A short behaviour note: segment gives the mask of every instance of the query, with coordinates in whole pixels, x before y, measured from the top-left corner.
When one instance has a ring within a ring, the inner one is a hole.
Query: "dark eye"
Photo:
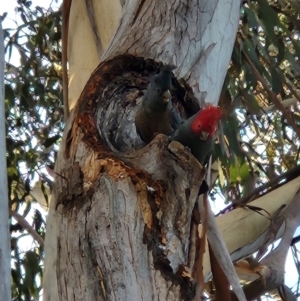
[[[200,124],[199,123],[198,128],[200,128]]]
[[[157,91],[157,93],[160,93],[161,91],[162,90],[158,88]]]

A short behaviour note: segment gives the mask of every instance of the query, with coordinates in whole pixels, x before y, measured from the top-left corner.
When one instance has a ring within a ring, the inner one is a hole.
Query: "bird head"
[[[195,134],[200,137],[200,138],[205,139],[208,137],[212,137],[214,134],[216,130],[218,125],[218,121],[220,120],[223,115],[223,114],[220,108],[209,104],[202,109],[197,114],[193,120],[191,124],[191,128],[194,133]]]
[[[161,97],[161,98],[165,103],[169,102],[170,98],[171,98],[172,82],[172,70],[176,68],[175,66],[171,65],[164,65],[163,67],[162,65],[160,72],[151,79],[151,88],[156,95]]]

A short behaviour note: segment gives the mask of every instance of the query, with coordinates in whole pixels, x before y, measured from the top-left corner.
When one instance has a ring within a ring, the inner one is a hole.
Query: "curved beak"
[[[202,140],[206,140],[208,138],[209,134],[209,133],[202,131],[200,135],[200,139]]]
[[[163,92],[162,97],[163,97],[163,101],[167,103],[171,98],[171,94],[169,90],[165,90],[167,91]]]

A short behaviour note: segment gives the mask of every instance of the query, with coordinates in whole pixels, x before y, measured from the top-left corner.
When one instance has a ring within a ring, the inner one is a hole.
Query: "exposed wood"
[[[237,261],[239,262],[235,263],[235,268],[237,273],[243,284],[246,282],[251,282],[259,278],[260,277],[258,273],[254,272],[253,267],[249,265],[249,264],[246,259],[245,260]]]
[[[207,212],[208,208],[207,201],[208,203],[207,196],[207,192],[204,197],[204,217],[203,215],[201,219],[202,227],[202,232],[200,233],[196,232],[197,238],[198,239],[194,242],[195,246],[192,245],[192,240],[189,247],[193,249],[195,249],[195,263],[194,265],[195,275],[194,277],[196,281],[196,288],[195,301],[200,301],[206,285],[205,284],[203,272],[203,260],[206,247],[208,224]],[[200,216],[198,207],[198,203],[193,210],[198,212],[199,216],[199,217],[197,221],[197,226],[200,222]],[[191,235],[193,235],[193,233],[191,230]]]
[[[209,248],[209,253],[211,261],[212,272],[213,276],[213,281],[216,291],[215,296],[215,300],[218,301],[231,301],[230,290],[230,284],[223,270],[219,264],[217,259],[212,251],[210,247]]]
[[[182,81],[173,80],[174,88],[172,102],[183,115],[189,115],[203,100],[217,104],[230,58],[239,18],[239,4],[235,1],[207,1],[200,4],[196,0],[185,2],[177,0],[172,2],[150,1],[126,1],[122,20],[109,48],[102,58],[107,60],[98,66],[82,92],[72,117],[67,125],[57,161],[54,193],[49,215],[51,223],[47,229],[46,254],[51,254],[51,258],[45,261],[46,270],[45,281],[45,300],[192,300],[195,292],[194,280],[188,272],[194,268],[194,256],[189,256],[191,221],[192,213],[203,176],[201,167],[192,155],[178,143],[174,142],[169,145],[166,137],[158,135],[150,144],[143,148],[135,133],[133,118],[149,79],[159,68],[159,62],[172,63],[177,66],[175,76],[186,79],[190,87]],[[84,51],[71,58],[75,37],[69,34],[69,46],[70,85],[78,87],[77,95],[87,79],[88,71],[97,59],[97,52],[93,44],[88,50],[83,46],[93,37],[86,13],[76,15],[71,12],[70,27],[76,34],[86,26],[86,39],[81,38],[77,46]],[[76,69],[76,75],[81,74],[80,81],[74,81],[72,67],[77,58],[86,70]],[[49,287],[52,279],[58,279],[54,287]],[[155,58],[156,62],[135,57]],[[72,10],[76,11],[76,4],[72,3]],[[122,58],[117,55],[133,54]],[[220,31],[220,26],[229,30]],[[92,59],[87,61],[87,52]]]
[[[127,117],[133,114],[136,107],[136,101],[140,96],[139,90],[147,84],[147,79],[160,66],[153,61],[124,56],[101,64],[94,73],[80,99],[74,113],[76,117],[66,131],[56,166],[56,186],[49,214],[55,217],[55,227],[47,229],[46,244],[52,244],[58,248],[53,260],[44,264],[52,265],[56,262],[56,272],[58,276],[58,289],[59,299],[68,300],[74,296],[68,292],[80,289],[98,297],[93,300],[116,299],[127,296],[128,300],[135,298],[147,300],[154,294],[165,300],[192,300],[194,292],[194,282],[185,272],[195,262],[189,262],[188,253],[192,211],[195,205],[199,188],[204,175],[196,159],[177,142],[168,143],[167,137],[159,135],[148,145],[140,150],[134,151],[136,134],[130,131],[133,119]],[[74,259],[72,266],[68,263],[70,251],[90,255]],[[174,91],[173,102],[180,106],[179,96],[182,90],[174,78],[174,87],[178,86],[178,91]],[[98,280],[99,268],[104,276],[105,286],[115,290],[104,290]],[[67,277],[79,273],[86,283],[93,283],[89,286],[78,283],[78,279]],[[50,292],[45,291],[45,300],[53,300]],[[53,274],[50,270],[45,277],[47,283]],[[123,126],[111,131],[116,125],[116,121]],[[58,238],[55,243],[48,235]],[[188,106],[188,98],[182,106]],[[118,137],[123,137],[120,145]],[[75,295],[81,297],[79,290]],[[123,115],[118,114],[123,109]],[[106,147],[112,146],[112,151]],[[86,295],[87,300],[92,295]]]

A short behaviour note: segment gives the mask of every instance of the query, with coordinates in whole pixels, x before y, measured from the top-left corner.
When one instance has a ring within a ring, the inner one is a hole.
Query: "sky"
[[[5,12],[9,13],[4,21],[3,27],[14,27],[16,21],[21,23],[21,19],[16,17],[15,9],[17,5],[17,0],[3,0],[1,1],[0,10],[0,15],[3,15],[4,11]],[[31,0],[33,6],[49,7],[51,3],[52,7],[57,7],[61,4],[61,0]]]
[[[17,0],[2,0],[0,6],[0,15],[7,13],[6,17],[2,23],[2,28],[12,28],[12,29],[16,28],[18,24],[22,24],[22,20],[17,14],[15,10],[17,4]],[[31,249],[35,243],[30,235],[22,235],[24,236],[18,239],[18,244],[21,254]],[[59,7],[61,1],[51,0],[32,0],[33,6],[43,6],[48,8],[52,2],[52,7]],[[27,215],[26,220],[32,225],[32,220],[33,214],[35,209],[38,209],[41,213],[45,220],[47,214],[41,206],[37,203],[33,203],[32,206],[31,212]],[[13,48],[12,50],[11,59],[10,59],[13,65],[18,66],[20,62],[18,51]],[[42,300],[42,291],[39,299]],[[23,209],[27,206],[24,204]],[[37,278],[36,281],[40,281]],[[8,55],[6,55],[7,60]],[[12,260],[12,265],[14,264]]]
[[[17,14],[15,10],[17,6],[17,0],[1,0],[0,9],[0,15],[7,13],[6,17],[2,23],[2,28],[16,28],[18,24],[22,24],[22,21],[18,14]],[[33,6],[39,6],[47,8],[51,5],[54,9],[60,6],[62,0],[31,0]],[[19,55],[17,51],[13,47],[12,53],[12,57],[11,59],[14,65],[17,66],[19,65]]]
[[[2,25],[3,28],[15,28],[16,24],[21,24],[22,22],[20,18],[16,15],[15,8],[17,5],[17,0],[2,0],[0,7],[0,16],[7,11],[8,14],[4,21]],[[287,258],[286,267],[285,282],[289,287],[293,286],[297,283],[298,279],[298,274],[291,252],[290,250]],[[54,7],[59,7],[61,3],[61,0],[57,1],[58,0],[32,0],[33,5],[36,6],[49,7],[50,3]],[[13,53],[12,54],[11,60],[14,65],[19,65],[19,58],[17,52]],[[23,243],[24,250],[31,247],[32,240],[28,240],[23,239],[22,245]],[[300,234],[299,227],[296,233],[298,235]],[[218,205],[214,209],[220,209]]]

